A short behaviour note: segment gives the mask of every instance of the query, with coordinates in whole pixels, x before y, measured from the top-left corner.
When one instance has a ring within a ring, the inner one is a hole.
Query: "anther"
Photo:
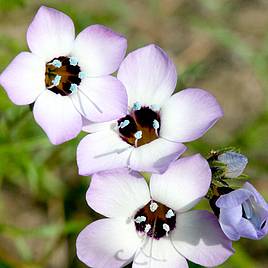
[[[170,230],[170,228],[168,224],[164,223],[163,225],[163,229],[166,231],[166,235],[167,237]]]
[[[77,91],[78,86],[75,84],[71,84],[70,89],[71,92],[73,93]]]
[[[130,123],[130,121],[126,119],[125,121],[124,119],[124,121],[120,123],[119,128],[123,128],[129,125]]]
[[[70,65],[75,66],[79,63],[78,62],[77,58],[73,57],[70,57],[69,59]]]
[[[141,108],[141,104],[139,102],[135,102],[133,105],[133,109],[134,111],[142,109]]]
[[[55,87],[56,85],[56,87],[60,84],[61,76],[60,75],[56,75],[52,82]]]
[[[151,225],[150,224],[146,224],[144,231],[146,233],[148,233],[150,231],[151,227]]]
[[[160,109],[159,105],[154,104],[149,106],[151,110],[156,111],[154,112],[158,112]]]
[[[158,206],[159,205],[155,202],[151,202],[150,207],[151,212],[155,212],[157,210]]]
[[[135,221],[135,222],[139,224],[146,221],[146,217],[144,216],[139,216],[133,220]]]
[[[174,216],[175,216],[175,215],[172,209],[169,209],[166,214],[165,217],[168,219]]]
[[[82,79],[86,78],[87,75],[86,72],[82,71],[80,72],[79,72],[78,76],[81,80]]]
[[[50,64],[58,68],[60,68],[62,65],[61,61],[57,59],[54,59],[52,63]]]
[[[134,137],[138,140],[142,138],[142,131],[137,131],[134,135]]]

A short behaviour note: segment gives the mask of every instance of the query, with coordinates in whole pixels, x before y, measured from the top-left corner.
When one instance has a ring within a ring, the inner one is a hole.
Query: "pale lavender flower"
[[[250,183],[246,182],[242,188],[233,191],[227,194],[220,196],[216,202],[216,206],[220,208],[219,222],[225,234],[232,240],[237,240],[243,237],[251,239],[260,239],[264,237],[268,232],[268,205],[260,194]]]
[[[128,113],[114,122],[102,124],[90,124],[83,129],[92,133],[85,137],[78,146],[77,159],[80,175],[87,175],[97,172],[110,169],[128,167],[134,170],[152,172],[164,172],[171,162],[175,161],[187,148],[181,143],[194,140],[200,137],[223,116],[223,111],[214,97],[206,91],[199,89],[189,89],[183,90],[171,96],[176,87],[177,77],[176,68],[165,52],[156,45],[148,45],[129,54],[122,63],[118,72],[118,79],[123,82],[128,94]]]
[[[171,164],[168,170],[163,175],[153,174],[150,181],[150,188],[139,173],[125,169],[121,169],[97,173],[93,175],[91,183],[86,196],[89,206],[107,218],[95,221],[86,227],[79,235],[77,241],[77,254],[80,260],[90,267],[114,268],[124,266],[133,261],[132,267],[162,267],[175,267],[188,268],[186,259],[207,267],[219,265],[233,254],[231,242],[223,233],[215,216],[207,211],[188,211],[207,193],[211,180],[211,172],[207,161],[199,155],[183,158]]]
[[[27,42],[31,52],[23,52],[18,55],[3,72],[0,77],[0,82],[11,100],[18,105],[24,105],[34,103],[33,112],[36,121],[44,130],[53,144],[58,144],[76,137],[82,128],[82,115],[92,121],[101,122],[114,119],[124,115],[127,109],[127,97],[124,87],[120,81],[109,75],[117,70],[126,53],[127,42],[124,37],[101,25],[93,25],[86,28],[75,38],[75,31],[73,22],[67,15],[54,9],[42,6],[38,11],[27,31]]]

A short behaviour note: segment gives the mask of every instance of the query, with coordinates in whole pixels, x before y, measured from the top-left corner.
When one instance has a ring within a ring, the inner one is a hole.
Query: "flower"
[[[119,68],[117,77],[124,85],[127,91],[129,109],[127,114],[112,123],[98,124],[90,124],[83,129],[89,132],[95,132],[88,135],[80,142],[77,152],[77,159],[80,175],[89,175],[95,172],[116,168],[129,167],[134,170],[152,172],[164,172],[171,162],[175,161],[187,148],[180,142],[192,141],[202,136],[224,113],[214,97],[206,91],[199,89],[189,89],[183,90],[171,96],[176,86],[177,77],[176,68],[165,52],[156,45],[148,45],[129,54],[124,60]]]
[[[124,115],[127,109],[127,97],[123,85],[116,78],[109,75],[117,70],[126,53],[127,42],[124,37],[101,25],[93,25],[86,28],[75,38],[75,31],[73,22],[67,15],[54,9],[41,6],[27,31],[27,42],[31,52],[23,52],[18,55],[3,72],[0,77],[0,83],[6,91],[11,101],[18,105],[24,105],[34,103],[33,112],[35,119],[47,134],[52,144],[58,144],[76,137],[82,128],[82,116],[96,122],[111,120]]]
[[[236,152],[230,151],[228,151],[218,156],[218,160],[226,165],[225,176],[225,177],[230,178],[236,178],[242,174],[248,162],[248,161],[247,157],[243,155]]]
[[[143,178],[137,172],[126,169],[121,169],[97,173],[93,175],[91,183],[86,196],[89,206],[107,218],[95,221],[86,227],[78,236],[76,245],[78,258],[90,267],[121,267],[133,261],[133,267],[188,267],[186,259],[205,266],[214,266],[223,263],[233,252],[230,241],[223,233],[215,216],[207,211],[189,211],[207,192],[211,179],[211,172],[207,161],[199,155],[186,157],[172,163],[167,171],[163,174],[152,174],[149,187]]]
[[[237,240],[241,237],[252,239],[260,239],[265,236],[268,232],[268,205],[263,198],[258,192],[250,183],[246,182],[242,188],[232,191],[230,193],[220,196],[216,202],[216,206],[220,209],[219,221],[223,231],[229,239],[233,240]]]

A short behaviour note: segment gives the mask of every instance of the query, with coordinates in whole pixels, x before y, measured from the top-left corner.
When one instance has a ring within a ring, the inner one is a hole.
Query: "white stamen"
[[[166,231],[166,235],[167,237],[170,230],[170,228],[168,224],[164,223],[163,225],[163,229]]]
[[[139,102],[135,102],[133,105],[133,110],[136,110],[134,111],[139,110],[141,109],[141,104]]]
[[[71,92],[73,93],[77,91],[78,86],[75,84],[71,84],[70,89]]]
[[[146,221],[146,217],[144,216],[139,216],[133,220],[135,221],[135,222],[139,224],[142,222],[145,222]]]
[[[154,105],[150,105],[150,109],[156,112],[160,110],[160,109],[159,105],[153,104]]]
[[[158,121],[159,120],[154,119],[153,122],[153,128],[157,130],[158,128],[159,130],[160,125]]]
[[[129,120],[125,120],[121,122],[119,126],[119,128],[123,128],[129,125],[130,123],[130,121]]]
[[[53,81],[52,80],[53,85],[57,87],[59,85],[61,78],[61,76],[60,75],[56,75]]]
[[[144,231],[146,233],[148,233],[150,231],[151,227],[151,225],[150,224],[146,224]]]
[[[78,62],[77,58],[73,57],[70,57],[69,59],[70,65],[75,66],[79,63]]]
[[[142,131],[137,131],[134,135],[134,137],[138,140],[142,138]]]
[[[170,218],[174,216],[175,216],[175,215],[172,209],[169,209],[165,216],[165,217],[169,219]]]
[[[78,76],[81,80],[82,79],[86,78],[87,74],[86,72],[82,71],[80,72],[79,72]]]
[[[158,206],[159,205],[155,202],[151,202],[150,207],[151,212],[155,212],[157,210]]]
[[[56,67],[59,68],[63,65],[62,64],[61,61],[60,61],[56,59],[54,60],[53,61],[51,64]]]

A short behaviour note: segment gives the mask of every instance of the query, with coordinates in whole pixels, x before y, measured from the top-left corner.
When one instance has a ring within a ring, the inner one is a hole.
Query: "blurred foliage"
[[[72,17],[78,32],[88,25],[96,23],[104,24],[126,35],[129,42],[129,51],[149,43],[157,43],[168,52],[176,64],[179,71],[179,80],[177,90],[187,87],[201,87],[209,90],[217,97],[225,112],[225,117],[202,138],[188,145],[190,154],[199,152],[206,155],[213,149],[229,146],[239,147],[250,160],[246,171],[253,179],[253,183],[268,200],[268,143],[267,139],[268,127],[268,74],[268,3],[264,0],[195,0],[191,1],[183,0],[58,0],[54,1],[28,0],[0,0],[0,71],[4,69],[10,61],[19,52],[27,49],[25,34],[27,27],[39,6],[43,4],[63,11]],[[10,102],[2,89],[0,95],[0,268],[77,268],[85,266],[77,260],[75,249],[76,236],[85,225],[99,217],[88,208],[85,201],[85,194],[90,178],[78,177],[75,157],[77,144],[84,134],[72,141],[59,146],[52,146],[45,135],[35,122],[29,107],[16,106]],[[236,252],[221,268],[266,268],[268,264],[268,238],[258,241],[242,240],[234,244]],[[208,205],[203,200],[197,208],[204,208]],[[192,268],[200,266],[191,263]]]

